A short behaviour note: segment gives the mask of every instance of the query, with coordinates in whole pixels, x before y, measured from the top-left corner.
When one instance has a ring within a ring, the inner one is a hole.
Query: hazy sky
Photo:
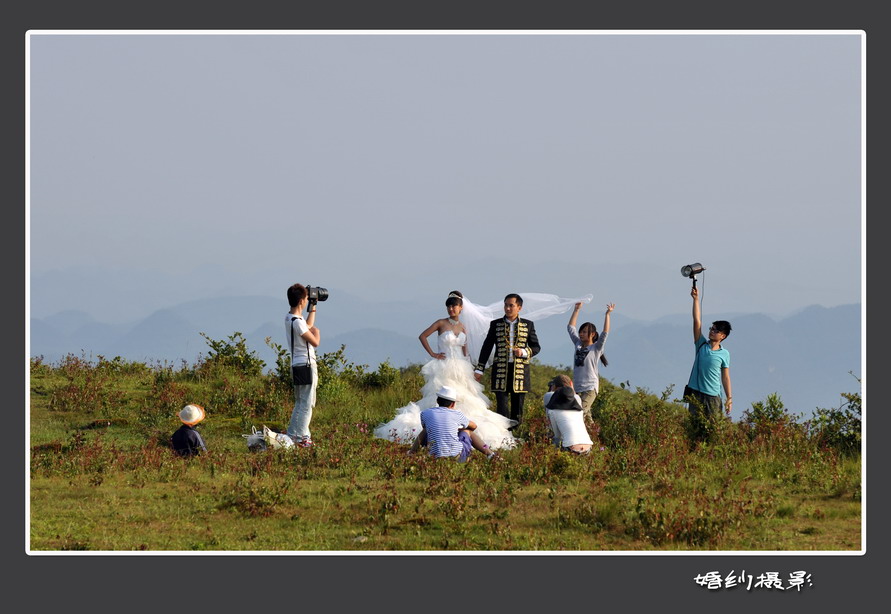
[[[30,266],[33,274],[71,267],[187,271],[212,263],[242,274],[278,267],[305,272],[304,279],[362,291],[392,277],[507,257],[530,262],[638,263],[672,269],[697,260],[709,266],[709,282],[756,298],[768,278],[785,303],[837,305],[861,300],[861,38],[857,35],[433,35],[354,35],[32,35],[30,50]]]

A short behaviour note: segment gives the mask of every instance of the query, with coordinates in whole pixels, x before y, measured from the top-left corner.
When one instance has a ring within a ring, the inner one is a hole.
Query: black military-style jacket
[[[510,326],[505,318],[499,318],[490,322],[490,326],[481,350],[477,368],[484,372],[486,363],[493,349],[495,350],[491,375],[491,390],[497,392],[506,392],[525,393],[530,389],[530,373],[527,367],[532,357],[540,351],[540,347],[535,330],[533,321],[519,318],[516,324],[516,338],[513,346],[510,345]],[[528,355],[524,357],[514,357],[514,376],[512,381],[508,383],[508,360],[511,353],[514,348],[526,349]]]

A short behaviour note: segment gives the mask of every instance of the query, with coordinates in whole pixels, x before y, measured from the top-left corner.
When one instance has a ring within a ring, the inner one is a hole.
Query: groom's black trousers
[[[495,391],[497,413],[516,421],[518,425],[522,422],[523,408],[526,393],[504,392],[499,392]],[[514,377],[514,362],[509,362],[507,372],[507,381],[511,387]]]

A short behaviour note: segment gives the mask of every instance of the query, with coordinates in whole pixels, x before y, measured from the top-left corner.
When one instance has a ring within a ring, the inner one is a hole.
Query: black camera
[[[326,288],[318,287],[314,287],[307,285],[307,292],[308,300],[309,304],[315,305],[319,301],[325,301],[328,299],[329,293]]]

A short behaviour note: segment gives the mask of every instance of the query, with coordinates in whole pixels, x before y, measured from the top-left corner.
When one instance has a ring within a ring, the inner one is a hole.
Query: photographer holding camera
[[[315,349],[320,344],[320,331],[315,325],[316,310],[318,301],[327,299],[327,289],[307,287],[297,283],[288,288],[287,293],[290,310],[286,316],[286,333],[292,358],[291,364],[295,402],[287,432],[298,447],[312,447],[309,426],[315,401],[318,379]],[[305,321],[302,315],[305,309],[308,315]]]

